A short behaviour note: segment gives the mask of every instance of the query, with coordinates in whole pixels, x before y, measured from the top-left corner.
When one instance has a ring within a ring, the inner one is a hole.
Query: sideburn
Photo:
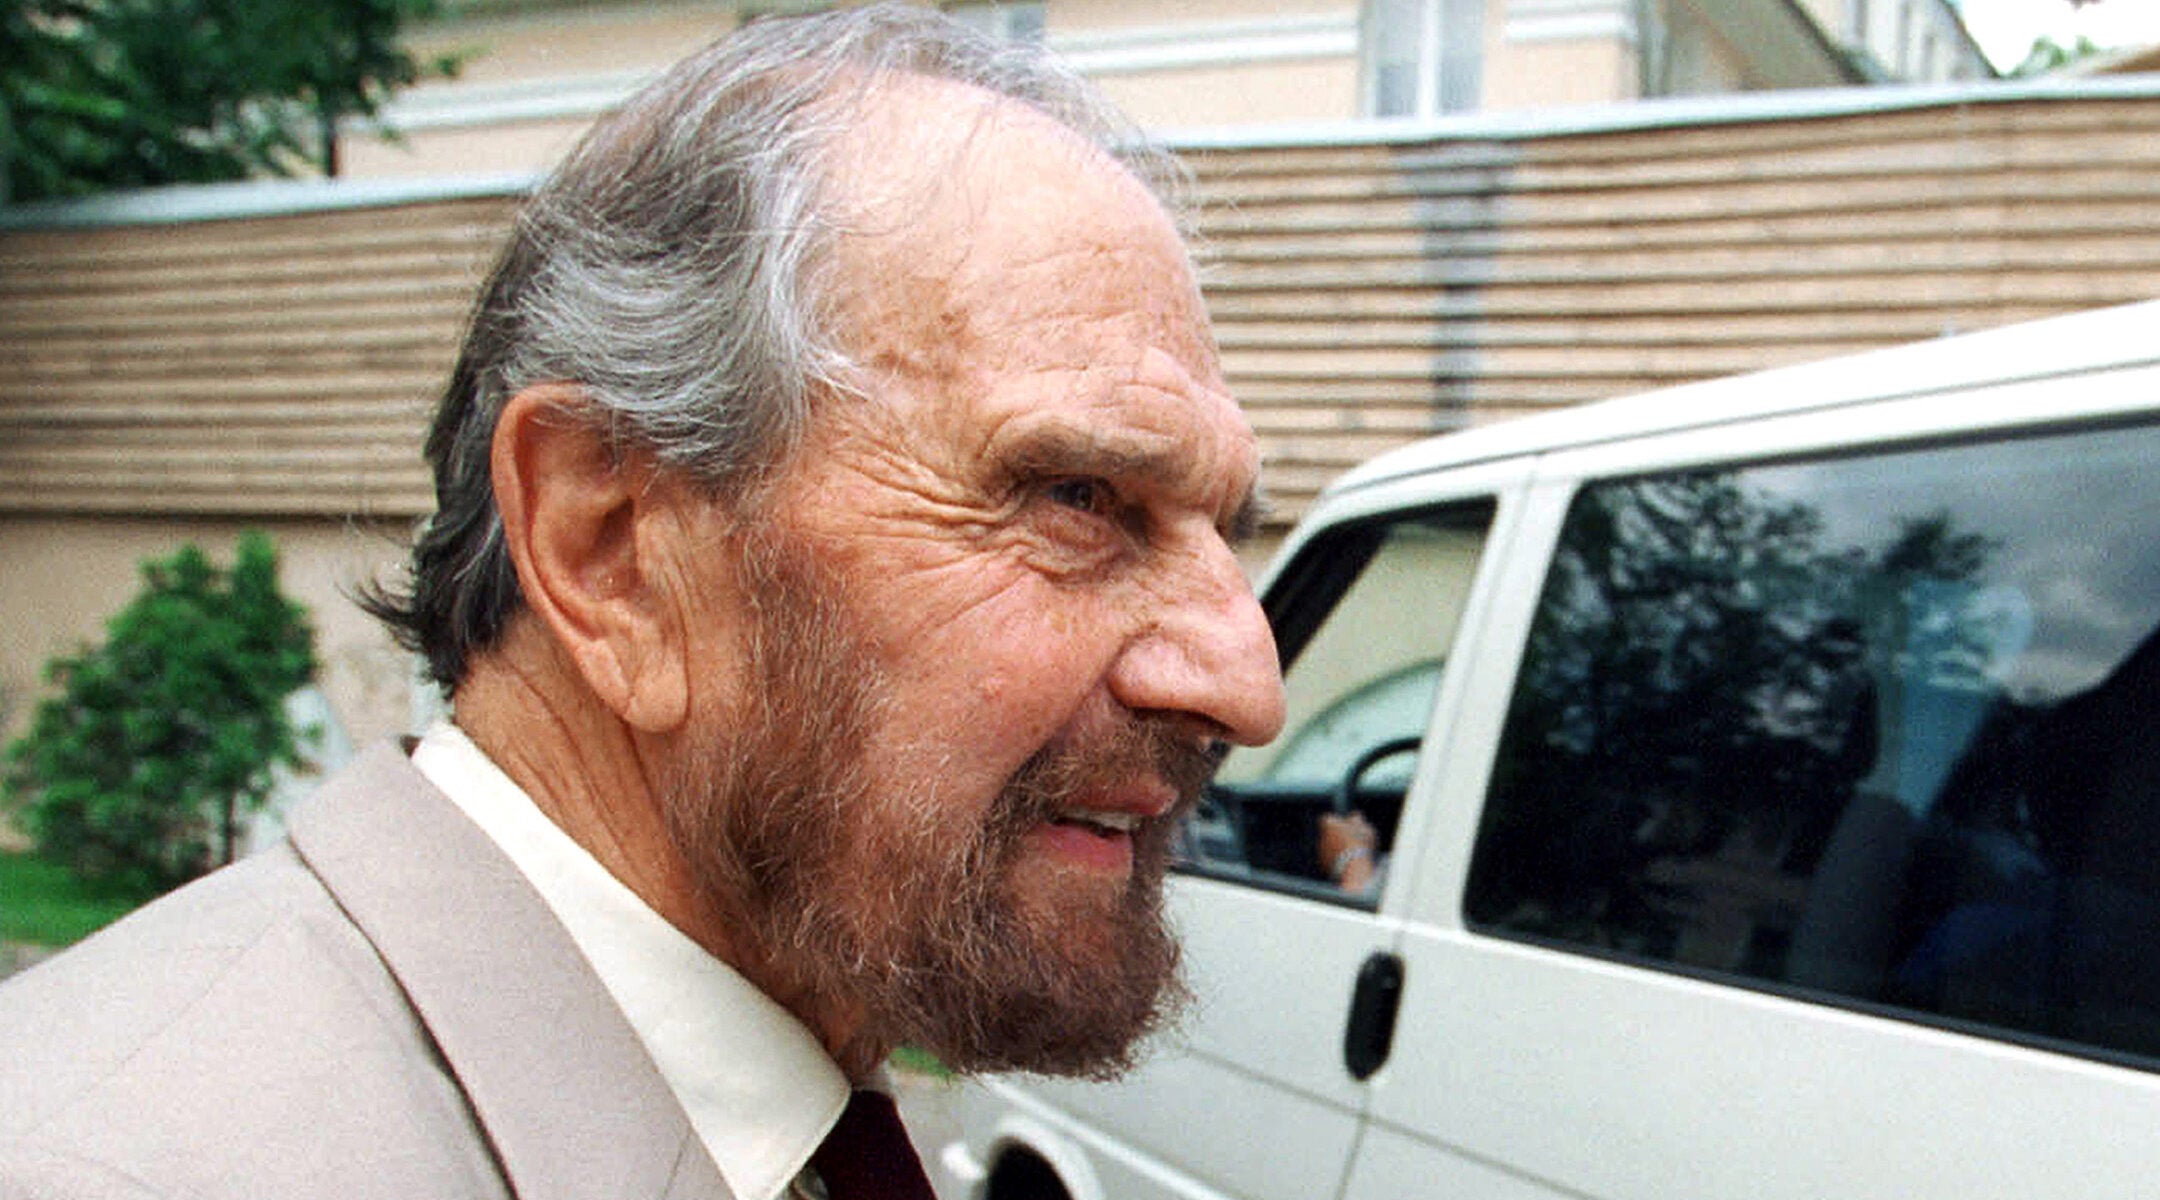
[[[736,563],[751,607],[743,653],[750,690],[708,727],[688,732],[678,776],[670,780],[666,806],[671,834],[691,866],[709,909],[754,936],[760,957],[784,962],[798,937],[776,926],[776,914],[813,902],[797,864],[826,860],[841,853],[845,827],[834,812],[870,786],[861,775],[864,752],[883,690],[873,659],[843,634],[843,618],[825,598],[804,552],[762,529],[739,533],[723,557]]]

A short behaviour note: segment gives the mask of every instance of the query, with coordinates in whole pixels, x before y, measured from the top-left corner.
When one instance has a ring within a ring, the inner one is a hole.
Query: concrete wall
[[[170,556],[183,544],[194,543],[222,567],[232,565],[235,540],[244,529],[260,530],[272,538],[280,553],[280,582],[286,594],[308,608],[314,626],[322,669],[317,679],[345,735],[362,744],[406,729],[412,703],[408,657],[349,600],[358,584],[389,576],[402,559],[403,525],[370,530],[338,519],[0,514],[0,733],[11,741],[27,727],[45,665],[52,657],[103,639],[106,621],[141,589],[140,563]]]

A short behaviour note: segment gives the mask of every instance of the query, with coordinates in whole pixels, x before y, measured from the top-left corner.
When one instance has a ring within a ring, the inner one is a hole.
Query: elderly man
[[[1175,949],[1159,913],[1170,825],[1200,789],[1221,744],[1272,738],[1283,707],[1272,641],[1231,549],[1254,508],[1255,440],[1225,390],[1191,271],[1149,171],[1085,89],[1022,49],[983,42],[924,12],[887,8],[751,26],[689,61],[594,130],[525,209],[483,296],[428,445],[441,506],[416,549],[411,590],[373,598],[451,691],[456,721],[365,758],[292,817],[290,841],[183,892],[0,990],[0,1195],[630,1196],[926,1195],[876,1078],[896,1044],[917,1044],[959,1069],[1113,1073],[1175,996]]]

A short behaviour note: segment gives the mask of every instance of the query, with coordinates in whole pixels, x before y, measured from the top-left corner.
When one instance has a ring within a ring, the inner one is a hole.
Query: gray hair
[[[872,103],[880,80],[900,73],[964,83],[1036,110],[1122,162],[1176,214],[1177,168],[1087,83],[1030,44],[993,39],[925,9],[889,4],[804,17],[754,21],[693,55],[595,126],[523,207],[480,297],[424,449],[436,477],[437,511],[414,544],[409,591],[372,590],[361,603],[424,659],[431,678],[454,689],[475,654],[494,644],[522,603],[491,486],[489,458],[496,423],[508,398],[537,383],[576,384],[587,418],[619,449],[635,446],[705,486],[717,500],[746,503],[800,440],[818,399],[850,391],[843,331],[833,328],[829,250],[840,227],[826,188],[834,139]]]

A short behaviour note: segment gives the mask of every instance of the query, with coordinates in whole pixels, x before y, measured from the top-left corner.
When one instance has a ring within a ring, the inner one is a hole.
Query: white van
[[[1264,589],[1286,666],[1290,721],[1277,743],[1231,756],[1190,835],[1171,898],[1200,1000],[1193,1017],[1128,1080],[1111,1086],[995,1078],[959,1096],[961,1134],[932,1164],[947,1199],[1597,1200],[2160,1197],[2160,302],[1671,390],[1453,434],[1378,459],[1334,485],[1289,540]],[[1384,869],[1376,891],[1333,884],[1314,843],[1321,813],[1355,808],[1377,829]]]

